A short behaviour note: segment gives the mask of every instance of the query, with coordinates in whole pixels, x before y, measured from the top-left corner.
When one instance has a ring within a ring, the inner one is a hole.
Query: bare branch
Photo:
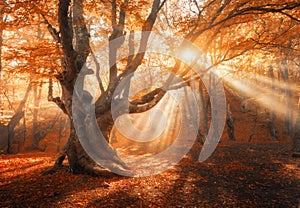
[[[112,25],[113,31],[109,38],[109,64],[110,68],[109,81],[109,85],[108,90],[112,91],[114,88],[115,84],[117,81],[117,70],[118,72],[117,63],[117,51],[121,46],[123,43],[125,39],[124,34],[124,29],[126,13],[125,12],[125,3],[122,3],[120,10],[118,24],[117,21],[117,15],[116,17],[117,7],[116,2],[117,1],[113,0],[111,4],[112,6]],[[116,40],[114,41],[112,43],[112,40]]]
[[[52,37],[57,43],[61,43],[61,42],[60,38],[59,33],[49,22],[46,18],[44,14],[41,14],[42,18],[43,16],[44,22],[47,26],[47,28]]]
[[[208,26],[201,29],[197,31],[197,30],[194,31],[188,35],[189,39],[193,41],[194,40],[198,38],[202,33],[219,25],[231,19],[241,16],[252,14],[276,13],[281,13],[287,15],[286,11],[295,9],[300,7],[300,3],[296,2],[298,3],[287,3],[279,6],[282,6],[278,8],[275,6],[279,7],[275,4],[268,4],[261,6],[251,6],[239,9],[237,8],[233,10],[225,17],[216,22],[210,20],[210,24],[208,24]],[[290,15],[291,17],[289,18],[295,19],[295,18]]]
[[[300,19],[298,19],[287,13],[282,11],[283,12],[278,12],[290,18],[291,19],[300,23]]]
[[[129,55],[127,59],[127,66],[131,63],[134,57],[134,50],[135,52],[134,43],[134,31],[130,31],[129,40],[128,39],[129,43],[128,41],[129,49]]]
[[[111,2],[112,12],[112,26],[115,27],[117,23],[116,22],[117,17],[116,16],[117,11],[116,0],[114,0]]]
[[[118,79],[120,80],[122,79],[131,73],[135,72],[140,64],[141,64],[144,57],[148,41],[150,34],[156,20],[157,16],[158,13],[166,1],[165,0],[161,3],[160,4],[160,0],[154,0],[151,11],[149,15],[144,23],[142,27],[142,36],[140,42],[140,46],[138,52],[138,53],[134,58],[130,64],[129,63],[126,69],[123,73],[119,75]]]
[[[53,81],[51,75],[49,78],[48,96],[48,101],[54,102],[66,115],[67,113],[67,111],[65,106],[60,97],[55,97],[54,99],[53,94]]]
[[[101,91],[101,93],[104,93],[105,90],[104,89],[103,83],[100,76],[100,65],[92,49],[91,50],[91,54],[95,62],[96,68],[96,77],[99,84],[99,87]]]

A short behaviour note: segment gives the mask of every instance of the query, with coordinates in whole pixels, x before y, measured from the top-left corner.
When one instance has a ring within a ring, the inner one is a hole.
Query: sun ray
[[[280,118],[287,118],[287,114],[291,112],[294,116],[298,114],[298,106],[295,105],[295,103],[288,103],[292,101],[288,99],[286,93],[288,86],[293,94],[299,94],[299,87],[295,84],[283,81],[279,81],[271,78],[256,74],[245,72],[241,72],[237,74],[232,73],[228,73],[226,69],[221,69],[219,73],[227,76],[223,76],[223,80],[225,84],[244,99],[250,99],[256,103],[263,108],[270,110],[275,111]]]

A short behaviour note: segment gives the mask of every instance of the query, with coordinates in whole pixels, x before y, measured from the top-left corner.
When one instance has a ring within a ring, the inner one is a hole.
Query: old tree
[[[58,158],[53,169],[47,172],[52,172],[58,169],[67,155],[70,171],[75,173],[84,172],[95,174],[103,174],[103,168],[96,164],[87,154],[80,143],[74,126],[72,108],[76,80],[84,73],[90,73],[84,66],[89,57],[95,57],[92,45],[95,37],[99,36],[102,42],[119,40],[113,44],[109,44],[108,59],[109,64],[108,77],[104,84],[104,78],[98,76],[99,86],[101,93],[95,103],[95,113],[100,129],[107,141],[114,124],[111,106],[115,90],[123,79],[132,73],[135,73],[144,62],[146,50],[150,35],[149,31],[154,31],[158,33],[172,33],[194,43],[206,53],[210,54],[212,65],[216,66],[227,63],[234,63],[236,69],[250,71],[253,66],[253,61],[247,61],[249,57],[256,57],[269,65],[276,59],[284,60],[293,67],[299,66],[299,14],[300,2],[295,0],[250,1],[244,0],[235,1],[229,0],[207,0],[201,1],[193,0],[171,1],[166,0],[140,1],[116,0],[104,1],[61,0],[57,2],[29,1],[3,1],[4,12],[8,13],[9,19],[8,23],[13,27],[29,28],[31,20],[37,24],[42,25],[50,38],[46,38],[35,48],[50,48],[42,54],[44,62],[35,63],[30,56],[31,64],[43,67],[48,57],[55,58],[56,62],[48,67],[48,72],[43,71],[44,75],[50,79],[48,100],[56,103],[69,118],[71,122],[70,136],[63,152]],[[147,111],[157,104],[167,92],[161,88],[157,88],[146,91],[136,99],[129,100],[129,113],[139,113]],[[105,143],[100,154],[105,158],[111,158],[105,163],[124,171],[128,171],[126,166],[111,147]],[[174,65],[166,67],[181,76],[188,83],[195,74],[176,59]],[[62,97],[55,97],[52,88],[54,78],[59,82],[62,90]],[[126,43],[129,56],[118,65],[117,55],[122,51]],[[83,122],[77,122],[78,127],[88,131]],[[137,42],[135,34],[139,32],[144,32]],[[89,99],[89,95],[83,91],[82,97]],[[97,30],[93,30],[93,24],[98,26]],[[207,95],[201,98],[208,100]],[[224,78],[225,83],[231,81]],[[287,74],[294,70],[288,69]],[[202,134],[207,134],[207,128]],[[288,82],[288,74],[285,81]],[[205,94],[205,90],[199,90]],[[126,41],[125,37],[130,37]]]
[[[64,56],[63,59],[63,72],[58,75],[58,79],[62,87],[62,99],[58,98],[53,98],[50,92],[49,100],[56,102],[61,109],[71,118],[71,133],[65,151],[58,159],[56,163],[55,168],[62,163],[63,159],[67,154],[71,172],[87,172],[95,174],[102,170],[87,154],[82,147],[77,136],[72,120],[72,102],[74,91],[74,86],[79,73],[87,60],[88,55],[92,53],[90,45],[90,35],[84,17],[83,2],[75,0],[74,2],[59,0],[58,11],[59,34],[49,23],[49,30],[54,37],[61,45]],[[127,75],[134,72],[142,62],[150,33],[143,33],[140,41],[139,52],[134,57],[133,55],[128,58],[126,67],[120,74],[117,65],[117,52],[124,40],[119,41],[119,44],[109,44],[109,81],[106,89],[100,81],[101,94],[95,104],[95,111],[98,123],[100,124],[100,130],[108,142],[113,125],[113,121],[111,107],[112,97],[116,88],[121,80]],[[111,5],[111,22],[112,30],[108,37],[110,41],[121,37],[125,34],[124,27],[125,29],[126,10],[128,10],[128,2],[117,3],[116,1],[104,3],[105,7]],[[160,98],[164,95],[165,91],[157,89],[142,97],[142,102],[131,101],[130,106],[130,113],[136,113],[148,110],[158,102]],[[142,31],[151,31],[156,20],[157,16],[165,1],[155,0],[146,19],[141,23]],[[108,166],[113,167],[120,166],[119,170],[127,168],[118,157],[111,147],[107,145],[100,154],[106,159],[108,155],[110,161],[105,162]],[[134,50],[134,44],[129,42],[131,50]],[[84,126],[84,121],[82,120],[79,126]]]

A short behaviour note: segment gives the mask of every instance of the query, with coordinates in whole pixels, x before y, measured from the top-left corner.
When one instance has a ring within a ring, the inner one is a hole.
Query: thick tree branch
[[[72,38],[72,31],[69,24],[69,9],[71,0],[60,0],[59,2],[58,17],[59,27],[61,35],[61,40],[62,48],[64,53],[65,61],[64,59],[65,64],[64,66],[69,69],[65,69],[66,73],[65,77],[67,82],[69,82],[69,83],[73,81],[77,73],[75,63],[76,54],[73,47]]]
[[[63,50],[65,55],[69,57],[73,57],[74,53],[74,51],[72,41],[72,36],[71,31],[68,20],[69,18],[68,14],[70,3],[71,0],[60,0],[59,3],[58,18],[59,26],[61,33],[61,37]]]
[[[121,8],[120,6],[119,19],[117,23],[117,9],[116,0],[113,0],[111,4],[112,8],[112,29],[113,29],[112,33],[109,38],[109,64],[110,68],[109,81],[109,85],[108,89],[113,92],[113,86],[114,88],[116,81],[117,83],[117,70],[118,72],[117,63],[117,50],[120,48],[124,41],[124,30],[126,13],[125,12],[125,3],[122,3]]]
[[[142,37],[141,37],[139,50],[136,56],[132,58],[132,62],[128,63],[126,68],[123,73],[116,77],[115,76],[117,72],[116,61],[115,62],[116,56],[116,52],[119,47],[123,44],[124,39],[120,39],[118,42],[114,42],[110,47],[110,55],[109,53],[110,58],[109,63],[110,61],[110,80],[108,88],[108,100],[110,100],[113,93],[112,93],[115,89],[119,82],[128,75],[136,71],[138,67],[142,62],[146,49],[149,37],[154,24],[158,13],[166,1],[164,0],[162,4],[160,0],[154,0],[151,11],[148,17],[144,23],[142,27]],[[124,37],[123,34],[124,24],[125,18],[124,5],[122,5],[121,8],[118,27],[113,27],[114,31],[110,37],[110,44],[112,40],[119,37]],[[99,99],[96,103],[96,105],[100,103]],[[114,1],[111,3],[113,4],[116,2]],[[113,12],[117,12],[114,9]],[[113,5],[113,9],[115,8]],[[114,17],[113,20],[114,23]]]
[[[74,0],[73,12],[72,16],[72,23],[74,26],[73,28],[75,36],[75,50],[77,55],[76,60],[76,71],[79,72],[83,66],[86,61],[87,58],[90,53],[91,49],[90,50],[89,39],[90,35],[87,29],[86,22],[85,24],[84,18],[84,14],[81,0]]]
[[[163,97],[166,93],[167,91],[163,90],[165,89],[158,88],[154,90],[141,97],[141,99],[132,101],[129,104],[129,113],[141,113],[149,110],[155,106]]]

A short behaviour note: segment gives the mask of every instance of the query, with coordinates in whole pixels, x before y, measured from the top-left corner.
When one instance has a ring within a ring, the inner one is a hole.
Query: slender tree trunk
[[[59,126],[57,140],[57,150],[55,151],[60,152],[60,149],[61,139],[63,135],[63,128],[64,122],[62,118],[59,118]]]
[[[208,113],[209,99],[207,95],[207,92],[205,91],[205,87],[203,83],[201,82],[199,82],[199,87],[200,105],[201,119],[203,126],[203,135],[207,135],[208,131],[208,117],[209,111]]]
[[[41,93],[42,87],[40,83],[40,85],[34,84],[33,89],[33,93],[34,101],[33,99],[34,104],[33,117],[33,134],[32,143],[32,147],[35,148],[39,149],[39,143],[41,139],[40,136],[40,131],[41,131],[39,127],[38,121],[38,117],[39,105],[41,97]]]
[[[234,118],[232,113],[230,109],[230,105],[228,103],[227,113],[228,111],[228,117],[226,121],[227,127],[227,131],[229,139],[234,141],[235,140],[234,129],[234,124],[235,118]]]
[[[268,113],[268,117],[267,126],[269,127],[271,139],[274,140],[278,140],[278,136],[277,132],[275,128],[275,123],[276,115],[275,110],[274,110],[270,108]],[[272,66],[269,66],[269,76],[272,80],[272,84],[271,91],[273,95],[275,92],[275,83],[274,85],[275,80],[274,71]]]
[[[258,117],[258,107],[256,107],[255,112],[254,119],[254,123],[252,128],[251,131],[248,141],[249,142],[251,142],[256,130],[257,123]]]
[[[7,145],[7,154],[12,153],[12,151],[11,146],[14,133],[14,130],[17,125],[22,118],[23,118],[24,114],[24,108],[30,92],[31,90],[32,84],[30,79],[30,82],[27,88],[24,96],[17,109],[15,113],[11,119],[8,125],[8,130]]]
[[[294,129],[293,143],[294,147],[296,153],[300,153],[300,117],[299,106],[298,109],[298,113]]]
[[[286,100],[286,104],[285,121],[285,126],[287,135],[292,135],[292,127],[293,115],[293,111],[290,109],[293,109],[292,106],[293,105],[292,100],[292,94],[290,85],[289,80],[289,76],[287,60],[284,59],[282,62],[283,67],[283,71],[282,76],[285,83],[285,92],[284,92]]]

